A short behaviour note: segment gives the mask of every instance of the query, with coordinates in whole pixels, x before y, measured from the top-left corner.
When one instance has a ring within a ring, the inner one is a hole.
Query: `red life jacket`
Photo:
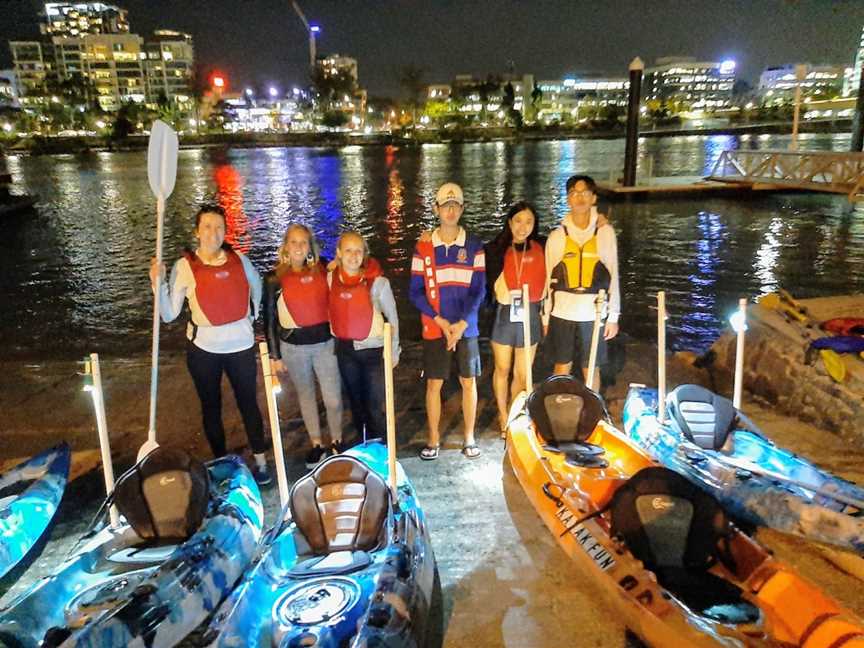
[[[437,284],[434,244],[430,241],[418,241],[416,247],[423,261],[424,284],[426,297],[435,312],[440,315],[440,295]],[[444,334],[432,318],[421,312],[422,334],[423,339],[431,340],[441,338]]]
[[[217,266],[205,264],[195,253],[189,252],[184,253],[195,279],[195,297],[200,308],[212,326],[218,326],[241,320],[248,316],[250,307],[251,291],[242,261],[236,252],[226,249],[226,262],[222,265]]]
[[[377,261],[370,259],[364,272],[356,276],[348,276],[339,267],[332,272],[329,296],[329,317],[334,336],[339,339],[348,340],[363,340],[369,337],[372,328],[374,311],[371,295],[371,289],[376,277],[383,275]]]
[[[328,322],[328,295],[329,291],[325,270],[320,263],[310,268],[305,268],[299,272],[289,269],[280,277],[283,301],[295,323],[300,327],[307,327]]]
[[[529,297],[531,302],[539,302],[542,298],[545,285],[545,260],[543,248],[535,241],[530,241],[528,249],[522,252],[518,252],[512,247],[506,251],[503,268],[503,272],[508,289],[522,291],[522,284],[528,283],[529,287]],[[522,267],[517,281],[517,273],[520,263]]]

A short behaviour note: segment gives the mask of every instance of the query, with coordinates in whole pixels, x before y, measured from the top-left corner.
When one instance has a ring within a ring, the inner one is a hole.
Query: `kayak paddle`
[[[398,501],[397,484],[395,405],[393,374],[393,359],[392,326],[388,321],[384,326],[383,336],[384,340],[383,354],[384,358],[386,408],[386,434],[388,457],[388,483],[394,501]]]
[[[598,350],[602,313],[606,297],[606,291],[601,289],[595,301],[595,315],[589,357],[588,370],[586,384],[590,390],[594,391],[594,375],[596,368],[596,363]],[[598,384],[597,389],[600,389]]]
[[[156,268],[161,270],[164,214],[166,201],[174,189],[177,169],[178,139],[177,135],[167,124],[158,119],[152,125],[148,148],[147,160],[149,185],[157,201]],[[161,280],[157,285],[154,296],[151,365],[151,382],[148,439],[140,448],[138,454],[139,461],[159,446],[156,440],[156,414],[158,369]]]

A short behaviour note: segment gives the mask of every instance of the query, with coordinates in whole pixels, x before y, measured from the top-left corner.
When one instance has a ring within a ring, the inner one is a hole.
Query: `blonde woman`
[[[340,372],[349,397],[353,423],[360,439],[386,439],[384,372],[382,349],[385,318],[392,326],[394,367],[400,355],[398,316],[392,290],[377,261],[370,257],[366,243],[358,232],[348,231],[340,236],[337,246],[337,267],[330,272],[328,279],[330,287],[329,308],[331,327],[336,340],[336,355]]]
[[[293,224],[288,227],[278,253],[278,266],[266,276],[265,287],[264,314],[267,340],[274,371],[287,372],[296,390],[302,417],[312,445],[306,459],[307,468],[312,468],[328,455],[341,452],[344,448],[342,440],[342,403],[340,375],[334,351],[334,341],[331,335],[328,308],[329,291],[326,268],[320,257],[317,243],[312,231],[303,224]],[[331,443],[327,444],[322,439],[315,386],[316,376],[325,406]]]

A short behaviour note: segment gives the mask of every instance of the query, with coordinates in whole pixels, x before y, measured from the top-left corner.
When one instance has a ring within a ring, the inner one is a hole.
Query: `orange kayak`
[[[660,466],[610,423],[600,398],[571,377],[556,376],[544,382],[528,399],[523,395],[514,403],[508,428],[507,449],[510,463],[529,500],[566,553],[608,593],[608,598],[629,629],[651,646],[773,646],[809,648],[864,648],[864,624],[730,523],[714,499],[675,473]]]

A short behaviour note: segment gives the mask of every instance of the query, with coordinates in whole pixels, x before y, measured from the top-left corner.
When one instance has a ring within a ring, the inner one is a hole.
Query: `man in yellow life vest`
[[[548,344],[554,364],[554,374],[570,374],[575,356],[580,359],[584,379],[588,385],[599,385],[599,367],[607,362],[607,341],[615,337],[619,331],[620,298],[616,233],[608,220],[596,210],[595,181],[590,176],[574,175],[566,183],[568,210],[560,225],[550,233],[545,249],[548,289],[543,315],[544,331],[548,331]],[[601,289],[606,290],[607,300],[603,315],[605,321],[597,353],[597,370],[589,383],[587,371],[597,295]]]

